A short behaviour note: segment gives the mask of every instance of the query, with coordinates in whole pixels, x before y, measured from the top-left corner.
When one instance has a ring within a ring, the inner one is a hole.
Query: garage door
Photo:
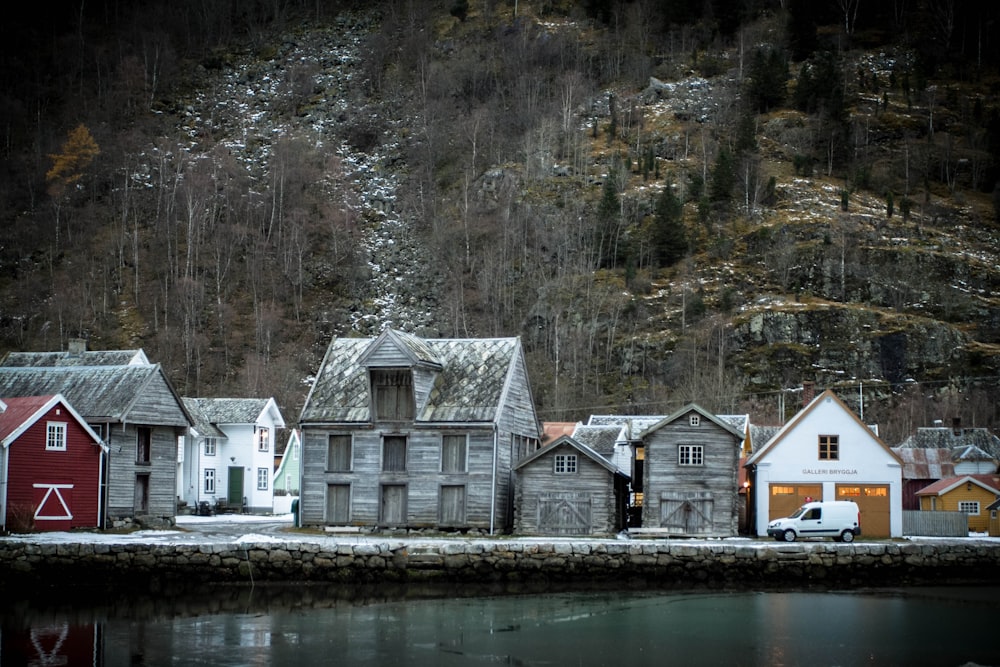
[[[862,537],[890,537],[890,518],[889,485],[836,485],[836,500],[851,500],[858,504],[861,515]]]
[[[770,483],[769,488],[770,497],[769,504],[769,520],[787,517],[805,503],[814,500],[822,500],[822,486],[818,484],[807,485],[792,483]]]

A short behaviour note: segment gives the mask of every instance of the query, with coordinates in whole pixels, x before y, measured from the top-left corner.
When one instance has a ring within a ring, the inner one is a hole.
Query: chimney
[[[85,338],[69,338],[67,345],[67,350],[70,356],[82,356],[87,349],[87,343]]]
[[[952,417],[952,430],[954,435],[960,436],[962,432],[961,417]]]
[[[815,396],[815,383],[811,381],[803,381],[802,386],[802,406],[805,407],[810,403],[811,403]]]

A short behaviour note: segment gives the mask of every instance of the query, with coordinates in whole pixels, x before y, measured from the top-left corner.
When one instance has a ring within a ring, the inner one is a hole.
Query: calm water
[[[37,602],[7,603],[3,610],[0,661],[3,665],[352,665],[709,665],[1000,665],[1000,587],[924,588],[858,592],[747,592],[612,591],[436,598],[429,590],[343,595],[307,586],[276,591],[223,590],[198,601],[142,598],[88,605],[78,602],[41,608]]]

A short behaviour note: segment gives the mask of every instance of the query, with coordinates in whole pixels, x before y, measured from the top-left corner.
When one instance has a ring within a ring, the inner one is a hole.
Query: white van
[[[774,520],[768,524],[767,534],[778,540],[793,541],[798,537],[831,537],[837,541],[851,542],[857,536],[861,534],[860,521],[860,513],[858,505],[852,501],[816,501],[805,504],[788,517]]]

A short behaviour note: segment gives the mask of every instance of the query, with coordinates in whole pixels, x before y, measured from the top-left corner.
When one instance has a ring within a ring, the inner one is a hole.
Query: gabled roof
[[[605,458],[611,460],[614,455],[616,445],[628,443],[622,437],[622,427],[614,425],[602,426],[581,425],[577,426],[571,435],[575,440],[589,447]]]
[[[988,452],[974,445],[958,446],[952,450],[952,458],[954,462],[971,461],[991,461],[996,463],[997,459]]]
[[[160,381],[172,395],[188,426],[192,420],[158,364],[143,365],[103,366],[0,367],[0,396],[15,397],[62,394],[88,422],[131,422],[130,415],[145,392]]]
[[[698,413],[702,419],[713,423],[734,436],[741,444],[745,436],[745,432],[741,430],[731,422],[713,414],[694,403],[690,403],[669,416],[647,427],[639,436],[644,439],[648,434],[661,428],[687,415],[692,412]]]
[[[390,345],[405,355],[414,367],[420,365],[438,369],[442,367],[441,361],[425,340],[404,332],[389,328],[373,340],[357,362],[364,366],[369,366],[371,357],[382,347]]]
[[[106,366],[129,365],[146,365],[150,363],[142,348],[133,350],[89,350],[78,352],[63,351],[59,352],[8,352],[0,362],[1,366],[20,367],[71,366]]]
[[[782,426],[752,424],[750,427],[750,449],[751,453],[755,452],[762,448],[781,430]]]
[[[616,466],[593,449],[570,436],[561,436],[550,444],[540,448],[531,454],[524,457],[514,466],[514,470],[519,469],[542,457],[546,456],[561,446],[568,446],[612,473],[627,478],[627,474],[619,470]]]
[[[993,474],[972,474],[958,477],[952,477],[936,481],[928,486],[916,492],[916,496],[941,496],[965,484],[971,483],[984,489],[996,495],[1000,495],[1000,476]]]
[[[575,430],[578,426],[580,422],[542,422],[542,439],[541,444],[545,444],[556,439],[561,436],[566,435],[572,435]]]
[[[0,446],[9,447],[22,434],[57,404],[61,405],[66,411],[83,429],[94,444],[106,449],[101,439],[86,422],[66,400],[61,394],[46,396],[9,397],[0,403],[4,407],[0,412]]]
[[[591,415],[587,425],[592,426],[613,426],[623,427],[623,432],[628,441],[635,441],[640,438],[640,434],[654,424],[664,419],[664,415]]]
[[[276,427],[283,428],[284,423],[273,398],[193,398],[185,397],[183,401],[187,407],[196,407],[207,420],[214,425],[233,424],[256,424],[266,412],[271,411]]]
[[[415,365],[432,368],[434,372],[433,384],[424,404],[418,407],[417,422],[491,422],[496,420],[506,395],[516,363],[523,365],[522,349],[518,338],[449,339],[421,339],[393,330],[388,330],[376,339],[336,338],[331,342],[305,403],[300,419],[300,423],[364,423],[370,421],[370,393],[368,367],[362,362],[370,358],[377,345],[403,344]]]
[[[922,480],[933,479],[938,480],[954,476],[955,472],[951,449],[910,448],[896,447],[891,450],[899,457],[903,464],[902,475],[903,480]]]
[[[910,435],[898,446],[904,448],[953,449],[953,448],[973,445],[986,452],[994,459],[1000,459],[1000,439],[986,428],[974,427],[966,428],[936,427],[918,427],[915,433]]]
[[[898,455],[889,448],[868,425],[864,424],[850,408],[831,390],[827,389],[816,397],[783,426],[760,449],[756,449],[747,460],[746,465],[753,465],[771,451],[811,413],[827,399],[832,400],[848,418],[860,426],[863,430],[871,435],[872,440],[894,459],[901,462]]]

